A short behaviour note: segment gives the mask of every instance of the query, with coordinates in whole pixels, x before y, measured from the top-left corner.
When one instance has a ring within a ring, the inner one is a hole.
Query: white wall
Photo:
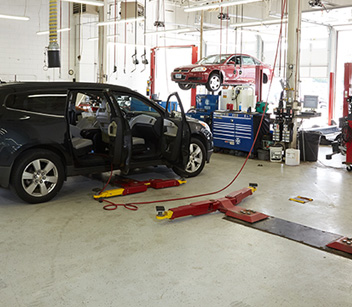
[[[49,69],[46,71],[43,69],[46,59],[44,55],[45,48],[49,43],[48,35],[39,36],[35,34],[38,31],[48,30],[48,17],[49,13],[48,4],[48,0],[27,0],[27,7],[25,11],[25,1],[15,0],[0,0],[0,10],[2,14],[19,15],[31,17],[29,21],[21,21],[4,19],[0,19],[0,79],[6,81],[12,81],[17,80],[21,81],[28,80],[65,80],[68,78],[67,69],[68,63],[67,49],[68,33],[63,33],[61,37],[61,55],[62,69]],[[63,2],[63,27],[67,27],[68,17],[67,19],[68,8],[68,4]]]

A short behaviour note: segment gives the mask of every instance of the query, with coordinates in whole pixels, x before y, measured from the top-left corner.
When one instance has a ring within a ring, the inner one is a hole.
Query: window
[[[122,110],[126,112],[144,112],[142,113],[150,112],[157,113],[157,112],[154,108],[138,98],[127,95],[118,94],[114,93],[114,96],[121,109]]]
[[[65,112],[66,100],[67,95],[65,94],[16,94],[18,95],[12,94],[7,97],[6,103],[6,107],[21,110],[33,112],[40,113],[55,115],[61,115],[63,116]]]
[[[254,62],[253,58],[252,58],[248,56],[243,56],[242,59],[243,65],[254,65]]]
[[[222,54],[220,58],[220,55],[214,55],[206,57],[199,61],[198,64],[220,64],[224,63],[229,56],[229,54],[224,54],[223,56]]]
[[[107,100],[102,92],[91,91],[93,92],[77,92],[75,99],[75,103],[74,104],[76,111],[80,111],[88,113],[96,113],[97,110],[102,108],[105,109],[107,104]]]
[[[253,58],[254,63],[257,65],[261,65],[262,63],[259,61]]]
[[[99,127],[107,136],[108,132],[108,127],[111,121],[112,111],[111,107],[103,91],[89,90],[85,90],[83,91],[71,91],[70,96],[69,102],[68,113],[69,122],[71,125],[79,127],[81,129],[94,129]]]
[[[240,65],[241,63],[241,57],[239,56],[234,56],[228,61],[231,61],[235,63],[236,65]]]

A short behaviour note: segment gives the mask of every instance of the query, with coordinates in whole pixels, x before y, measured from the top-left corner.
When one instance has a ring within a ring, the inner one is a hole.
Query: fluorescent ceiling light
[[[194,31],[194,28],[178,28],[180,29],[175,29],[159,31],[147,32],[146,31],[145,35],[162,34],[177,33],[183,33],[187,32]]]
[[[0,18],[7,19],[19,20],[24,21],[28,21],[30,18],[26,16],[17,16],[4,14],[0,14]]]
[[[137,47],[150,48],[150,46],[146,45],[135,44],[129,43],[123,43],[115,42],[117,43],[112,42],[108,42],[108,45],[112,46],[115,45],[122,46],[126,46]]]
[[[113,25],[113,24],[124,23],[139,21],[144,21],[144,17],[139,17],[135,18],[129,18],[110,21],[101,22],[97,23],[98,26]]]
[[[39,31],[35,33],[38,35],[48,35],[49,33],[49,31]],[[57,32],[65,32],[70,31],[70,28],[65,28],[61,29],[58,29]]]
[[[222,7],[226,7],[233,6],[250,3],[257,2],[262,2],[262,0],[240,0],[236,1],[229,1],[221,2],[205,5],[189,7],[184,9],[184,12],[188,12],[201,11],[205,10],[214,9]]]
[[[90,0],[62,0],[62,1],[78,3],[82,4],[86,4],[96,6],[104,6],[104,2],[100,1]]]
[[[239,27],[259,26],[266,25],[280,24],[281,22],[281,20],[276,19],[274,20],[270,20],[254,22],[243,23],[239,23],[230,25],[230,27],[236,28]],[[287,18],[282,19],[283,24],[284,23],[287,22]]]
[[[237,18],[241,18],[251,20],[262,20],[259,18],[247,16],[244,16],[233,14],[228,14],[229,17]]]
[[[91,41],[95,41],[99,40],[99,37],[92,37],[87,39],[87,40]],[[115,35],[107,35],[107,37],[108,39],[120,36],[119,34]]]

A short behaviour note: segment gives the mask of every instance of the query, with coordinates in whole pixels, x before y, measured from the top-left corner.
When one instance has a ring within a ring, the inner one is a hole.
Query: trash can
[[[299,134],[299,139],[300,157],[301,161],[303,161],[316,162],[318,158],[318,152],[321,135],[321,133],[316,131],[300,131]]]

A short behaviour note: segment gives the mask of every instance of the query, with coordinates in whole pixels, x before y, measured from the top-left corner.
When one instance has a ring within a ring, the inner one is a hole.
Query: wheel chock
[[[326,245],[328,247],[345,252],[351,254],[352,254],[352,237],[341,237],[341,238]]]
[[[241,220],[251,223],[254,223],[265,219],[269,217],[268,215],[249,209],[247,209],[240,207],[236,206],[236,207],[225,212],[225,215],[231,217]]]

